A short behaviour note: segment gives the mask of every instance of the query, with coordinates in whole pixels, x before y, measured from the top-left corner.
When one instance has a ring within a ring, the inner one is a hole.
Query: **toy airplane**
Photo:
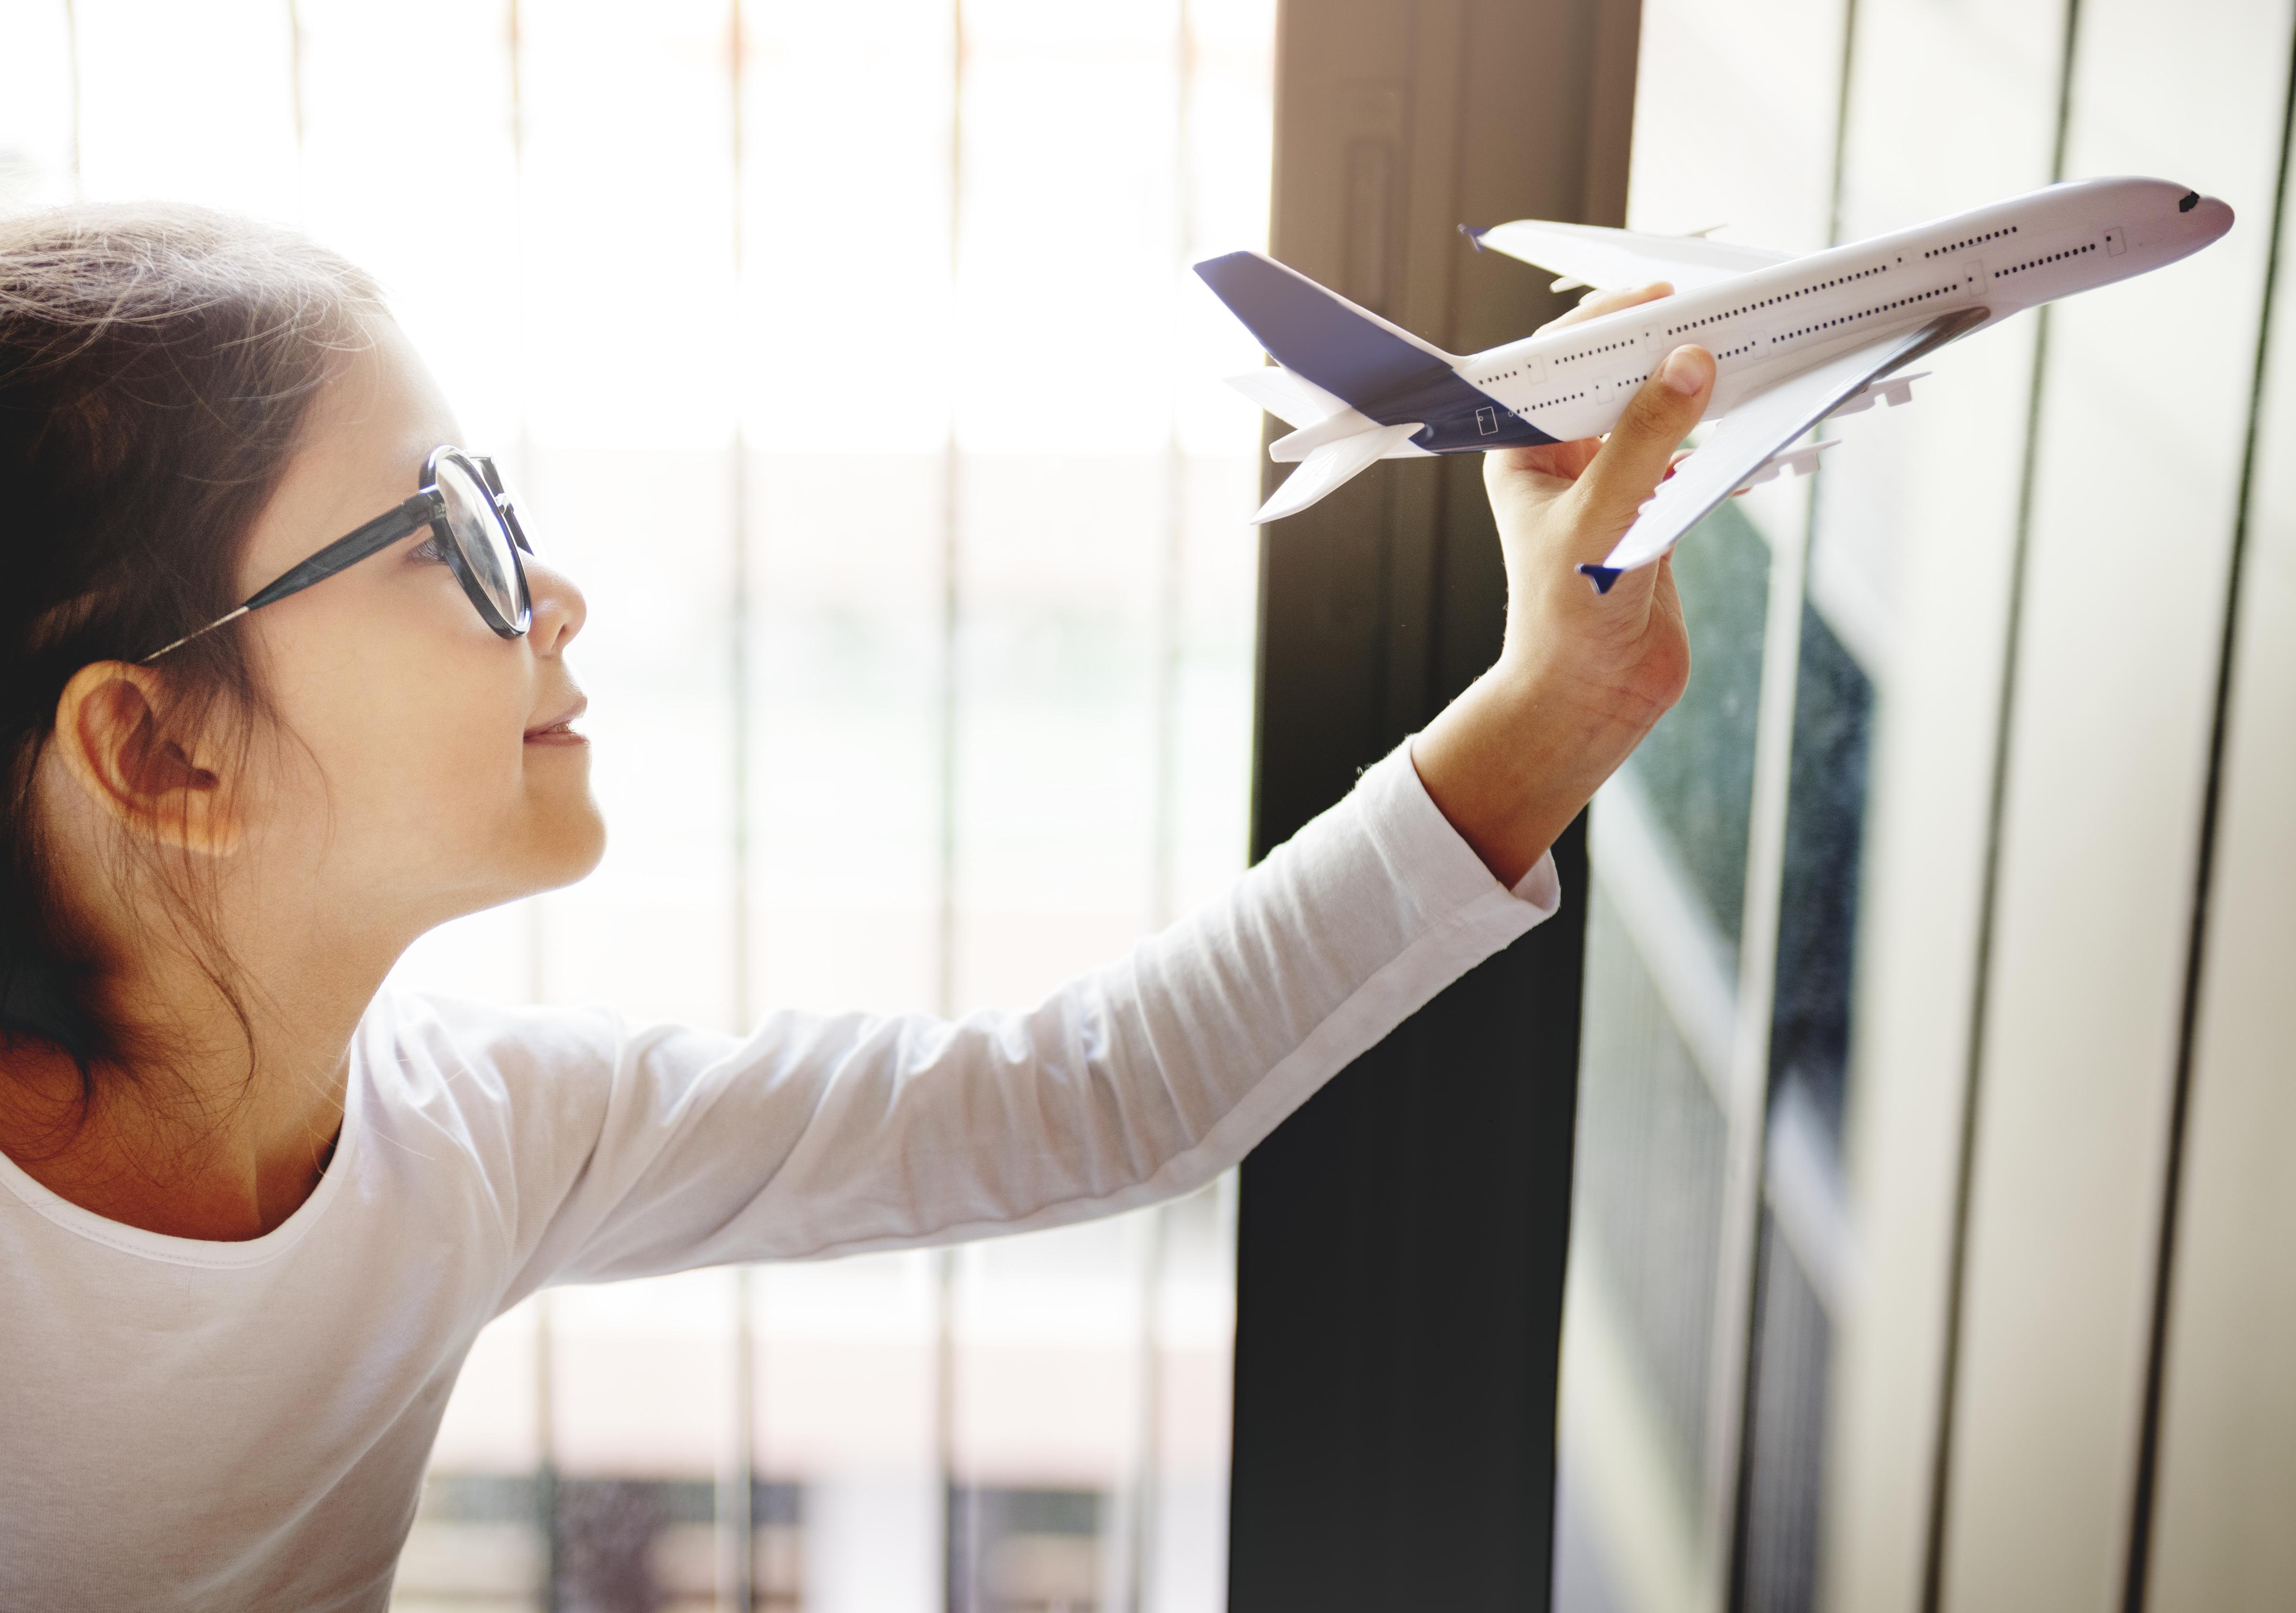
[[[1270,446],[1271,458],[1300,465],[1254,517],[1267,523],[1309,507],[1380,459],[1549,444],[1603,435],[1667,353],[1687,342],[1709,348],[1719,373],[1706,417],[1720,422],[1702,446],[1667,479],[1603,563],[1579,568],[1605,594],[1623,571],[1655,562],[1723,498],[1786,469],[1807,474],[1825,443],[1792,446],[1824,417],[1910,399],[1910,364],[1983,324],[2030,307],[2162,267],[2215,242],[2234,222],[2228,205],[2162,180],[2117,178],[2063,184],[1911,229],[1804,256],[1704,239],[1527,220],[1465,232],[1475,242],[1562,274],[1554,289],[1622,287],[1668,279],[1675,296],[1469,356],[1451,356],[1259,253],[1236,252],[1198,264],[1195,268],[1276,363],[1229,383],[1297,430]]]

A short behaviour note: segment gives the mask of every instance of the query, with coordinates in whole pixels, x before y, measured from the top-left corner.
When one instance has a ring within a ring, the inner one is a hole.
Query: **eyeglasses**
[[[429,526],[442,553],[482,619],[497,635],[510,639],[527,633],[531,618],[530,595],[519,552],[535,553],[521,527],[513,500],[491,458],[441,445],[426,458],[420,491],[389,512],[339,538],[279,577],[232,611],[142,659],[145,665],[213,629],[314,585]]]

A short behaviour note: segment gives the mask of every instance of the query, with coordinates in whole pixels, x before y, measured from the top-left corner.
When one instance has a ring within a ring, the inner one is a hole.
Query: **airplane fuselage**
[[[1713,352],[1719,370],[1709,419],[1782,377],[1960,308],[1983,307],[1988,325],[2021,309],[2151,271],[2199,250],[2222,234],[2231,217],[2223,204],[2163,181],[2120,177],[2061,184],[1926,225],[1833,249],[1460,359],[1455,371],[1478,400],[1454,396],[1404,452],[1455,453],[1599,436],[1609,430],[1635,391],[1674,348],[1693,342]],[[1374,417],[1389,421],[1415,417],[1378,405]]]

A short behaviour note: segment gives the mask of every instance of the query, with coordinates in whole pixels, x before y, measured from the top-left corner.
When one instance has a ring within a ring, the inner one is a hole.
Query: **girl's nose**
[[[528,584],[531,605],[531,618],[528,635],[537,655],[553,655],[562,652],[566,644],[579,632],[586,618],[586,599],[571,577],[530,555],[521,556]]]

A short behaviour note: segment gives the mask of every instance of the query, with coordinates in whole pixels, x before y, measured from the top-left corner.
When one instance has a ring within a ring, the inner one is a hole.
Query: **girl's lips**
[[[587,701],[586,698],[578,700],[573,708],[550,723],[525,732],[524,743],[532,745],[579,746],[588,744],[587,737],[577,732],[570,725],[586,711]]]

